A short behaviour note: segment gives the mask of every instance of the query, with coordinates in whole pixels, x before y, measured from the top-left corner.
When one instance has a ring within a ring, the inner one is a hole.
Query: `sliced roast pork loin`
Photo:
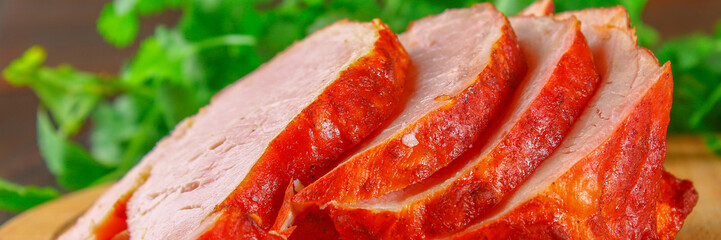
[[[272,223],[282,202],[283,193],[292,178],[307,184],[334,167],[341,153],[355,145],[377,128],[398,109],[410,59],[395,35],[379,20],[368,23],[343,21],[331,25],[298,42],[252,73],[222,91],[195,116],[184,121],[125,177],[96,202],[61,239],[108,239],[117,234],[128,235],[132,239],[244,239],[260,237]]]
[[[574,239],[671,239],[680,228],[684,219],[696,202],[697,196],[690,182],[677,179],[661,170],[665,155],[665,140],[672,98],[672,80],[670,64],[660,65],[650,51],[637,46],[633,32],[629,27],[626,11],[620,8],[596,9],[561,14],[560,18],[574,16],[583,22],[583,31],[593,52],[603,80],[598,91],[563,143],[494,215],[453,238],[464,239],[553,239],[557,238]]]
[[[350,204],[331,204],[331,216],[342,236],[363,236],[369,239],[394,239],[399,237],[405,239],[422,239],[449,235],[479,221],[495,206],[516,189],[559,144],[585,107],[595,90],[600,78],[595,69],[592,54],[580,29],[580,23],[574,19],[556,20],[550,17],[512,17],[510,21],[517,35],[529,68],[529,72],[500,121],[493,128],[493,132],[488,140],[478,145],[448,166],[427,180],[402,190],[378,198]]]
[[[294,196],[293,202],[299,206],[312,205],[324,205],[331,201],[338,203],[350,203],[379,196],[423,180],[459,156],[471,146],[494,121],[510,100],[515,88],[525,74],[526,66],[514,33],[506,17],[490,4],[476,4],[471,8],[447,10],[441,14],[424,18],[412,23],[407,32],[398,36],[408,51],[416,71],[411,71],[409,96],[402,112],[376,136],[361,148],[349,155],[345,162]]]
[[[533,3],[517,14],[520,16],[534,16],[538,17],[542,16],[546,16],[550,15],[554,13],[555,7],[553,3],[553,0],[540,0],[538,1]]]

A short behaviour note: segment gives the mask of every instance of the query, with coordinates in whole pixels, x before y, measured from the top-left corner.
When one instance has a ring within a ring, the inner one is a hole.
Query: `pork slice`
[[[507,19],[490,4],[484,3],[468,8],[447,10],[441,14],[427,17],[412,23],[407,32],[398,36],[408,52],[415,67],[409,80],[407,101],[401,113],[376,136],[361,148],[349,154],[347,160],[326,175],[297,194],[292,201],[300,206],[316,204],[322,206],[332,201],[338,203],[350,203],[383,195],[423,180],[459,156],[471,146],[494,121],[510,100],[513,91],[526,72],[526,66],[514,33]]]
[[[698,200],[698,194],[690,181],[678,179],[668,172],[663,171],[659,188],[659,197],[656,206],[656,216],[657,230],[658,234],[661,239],[673,239],[682,227],[685,219],[692,210]]]
[[[454,233],[480,220],[529,176],[533,171],[560,143],[593,94],[599,80],[593,61],[592,55],[580,30],[580,24],[575,20],[556,20],[550,17],[514,17],[510,20],[517,35],[530,70],[509,106],[487,141],[479,145],[427,180],[403,190],[378,198],[352,204],[332,204],[331,215],[336,222],[336,226],[343,235],[364,234],[370,238],[383,238],[392,239],[398,236],[410,239],[432,238]]]
[[[601,187],[593,186],[594,190],[582,185],[603,185],[608,178],[600,179],[596,175],[587,177],[578,177],[582,174],[599,174],[594,167],[599,162],[594,162],[575,167],[564,176],[564,180],[553,183],[554,188],[529,200],[503,216],[451,237],[451,239],[673,239],[681,228],[685,219],[692,210],[698,199],[698,195],[690,181],[677,179],[669,173],[664,171],[659,183],[658,201],[654,203],[644,196],[639,198],[639,194],[630,195],[626,192],[615,190],[608,191],[608,186]],[[616,205],[605,203],[606,198],[592,199],[602,194],[598,193],[605,190],[634,204],[647,204],[657,209],[625,217],[645,219],[642,225],[634,225],[628,221],[613,222],[613,218],[607,219],[602,209],[623,209],[629,205]],[[573,194],[564,194],[563,191],[577,191]],[[576,176],[572,176],[571,171],[574,171]],[[579,178],[572,181],[568,178]]]
[[[409,58],[395,35],[379,20],[367,23],[343,21],[331,25],[296,43],[249,75],[219,93],[195,116],[185,121],[176,128],[171,136],[163,140],[136,167],[97,202],[63,238],[68,239],[110,238],[115,233],[95,234],[98,229],[111,229],[116,233],[123,230],[122,223],[127,223],[127,231],[131,239],[196,239],[205,233],[204,238],[249,238],[261,236],[270,227],[282,202],[284,191],[292,178],[307,184],[333,167],[340,154],[353,146],[377,128],[396,111],[403,89]]]
[[[587,108],[557,151],[553,153],[501,208],[484,221],[453,237],[459,239],[521,239],[525,238],[536,239],[563,238],[572,239],[657,239],[675,234],[686,215],[695,203],[696,195],[690,183],[662,177],[662,166],[665,155],[665,140],[672,98],[672,80],[670,64],[660,65],[650,51],[637,46],[632,30],[624,26],[627,20],[620,20],[617,16],[628,16],[623,8],[610,8],[564,13],[559,17],[575,16],[582,22],[584,34],[587,38],[603,80],[600,87]],[[667,216],[658,209],[674,213]]]
[[[534,16],[539,17],[544,16],[548,16],[553,14],[555,10],[555,6],[554,5],[553,0],[538,0],[525,8],[520,12],[517,14],[520,16]]]
[[[114,236],[123,233],[127,233],[126,212],[126,205],[128,200],[139,186],[144,184],[154,163],[163,159],[167,152],[165,151],[151,151],[134,167],[121,179],[100,196],[86,212],[76,220],[75,224],[58,237],[59,240],[65,240],[94,239],[100,240],[113,239]],[[188,129],[193,125],[194,119],[198,116],[191,116],[180,122],[171,133],[170,135],[162,139],[156,144],[156,148],[167,145],[183,137]]]

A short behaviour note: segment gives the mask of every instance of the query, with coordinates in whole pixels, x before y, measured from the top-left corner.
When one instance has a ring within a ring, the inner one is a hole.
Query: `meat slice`
[[[447,10],[443,13],[413,22],[406,33],[398,36],[408,52],[416,69],[409,78],[410,85],[406,105],[396,118],[362,148],[350,154],[345,162],[297,194],[292,201],[300,206],[324,205],[331,201],[338,203],[350,203],[374,197],[403,188],[426,178],[459,156],[471,146],[494,121],[509,101],[517,84],[525,74],[526,67],[514,33],[507,19],[490,4],[486,3],[467,8]]]
[[[144,157],[145,160],[141,162],[128,172],[120,181],[116,183],[98,198],[92,206],[78,219],[74,225],[57,238],[60,240],[108,240],[121,233],[127,233],[126,214],[126,205],[127,201],[135,190],[144,183],[146,179],[151,166],[150,162],[157,160],[157,155],[152,152]],[[180,133],[186,124],[193,121],[191,117],[178,124],[175,131],[168,137],[158,144],[162,144]]]
[[[555,7],[553,3],[553,0],[540,0],[533,3],[525,8],[520,12],[517,14],[520,16],[534,16],[538,17],[543,16],[548,16],[553,14],[555,9]]]
[[[592,55],[580,30],[580,24],[575,20],[556,20],[550,17],[514,17],[510,20],[517,35],[529,67],[529,72],[500,121],[494,128],[490,138],[426,181],[397,192],[378,198],[352,204],[331,204],[331,215],[342,235],[364,235],[370,239],[381,238],[392,239],[398,237],[405,239],[433,238],[453,233],[481,220],[485,215],[528,177],[534,170],[560,143],[593,94],[599,80],[593,61]]]
[[[560,17],[576,16],[583,24],[583,31],[587,38],[603,80],[600,88],[562,145],[496,213],[488,219],[453,238],[462,239],[549,239],[553,238],[582,239],[667,239],[673,238],[698,197],[689,182],[677,180],[669,174],[661,173],[665,154],[665,140],[672,98],[672,77],[669,63],[661,66],[649,50],[638,47],[626,20],[619,19],[619,16],[628,16],[622,7],[606,9],[596,9],[564,13]]]
[[[204,238],[251,238],[260,236],[269,228],[278,212],[287,185],[293,178],[307,184],[333,167],[341,153],[351,148],[376,129],[396,111],[404,87],[409,58],[395,35],[379,19],[369,23],[343,21],[329,26],[295,44],[255,71],[216,95],[208,106],[200,110],[198,114],[178,125],[171,136],[163,140],[143,159],[141,163],[98,201],[62,239],[107,239],[124,230],[127,221],[127,232],[132,239],[196,239],[205,234]]]
[[[698,200],[698,194],[695,190],[692,183],[687,180],[680,180],[664,170],[659,185],[659,196],[656,205],[656,215],[657,231],[661,239],[673,239],[682,227],[685,219],[692,210]]]

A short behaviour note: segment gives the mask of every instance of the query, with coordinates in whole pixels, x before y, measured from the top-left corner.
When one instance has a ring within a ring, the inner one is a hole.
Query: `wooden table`
[[[703,140],[696,137],[685,136],[671,138],[667,140],[667,155],[665,166],[667,170],[679,178],[691,180],[699,195],[699,200],[693,211],[688,217],[686,223],[677,237],[679,239],[721,239],[721,157],[715,156],[709,152],[704,146]]]

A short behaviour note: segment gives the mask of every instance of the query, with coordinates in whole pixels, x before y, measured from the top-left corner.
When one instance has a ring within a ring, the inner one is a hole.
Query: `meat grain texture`
[[[519,41],[529,67],[529,71],[503,116],[490,133],[490,138],[484,140],[444,170],[426,180],[408,188],[379,198],[355,204],[331,204],[331,214],[343,236],[364,236],[368,239],[418,239],[433,238],[454,233],[482,219],[511,193],[554,151],[582,111],[593,94],[599,80],[593,61],[592,55],[580,30],[580,24],[575,19],[557,20],[550,17],[512,17],[510,21],[518,36]]]
[[[109,239],[118,234],[129,234],[131,239],[195,239],[260,238],[271,225],[282,202],[284,190],[291,179],[298,179],[307,184],[333,167],[340,154],[354,146],[377,128],[396,111],[404,85],[409,62],[407,54],[391,31],[379,19],[371,23],[363,23],[344,21],[328,26],[294,45],[255,71],[219,93],[196,115],[180,123],[169,137],[164,139],[128,174],[98,200],[61,239]]]
[[[339,203],[350,203],[381,196],[387,193],[402,189],[426,178],[445,166],[471,147],[477,140],[483,136],[509,102],[516,87],[526,72],[526,66],[515,35],[507,19],[489,3],[475,5],[470,8],[448,10],[441,14],[413,22],[408,31],[398,36],[411,57],[415,70],[409,78],[408,100],[402,112],[363,148],[356,152],[349,153],[350,157],[342,164],[297,194],[292,201],[299,205],[324,205],[332,201]]]
[[[669,63],[660,66],[650,51],[637,46],[625,9],[619,7],[606,9],[594,9],[559,14],[559,17],[576,17],[584,23],[583,32],[587,37],[603,79],[602,85],[579,120],[557,152],[550,157],[501,209],[483,222],[450,238],[458,239],[672,239],[697,201],[697,195],[690,182],[677,179],[662,169],[666,149],[665,140],[672,98],[672,77]]]

